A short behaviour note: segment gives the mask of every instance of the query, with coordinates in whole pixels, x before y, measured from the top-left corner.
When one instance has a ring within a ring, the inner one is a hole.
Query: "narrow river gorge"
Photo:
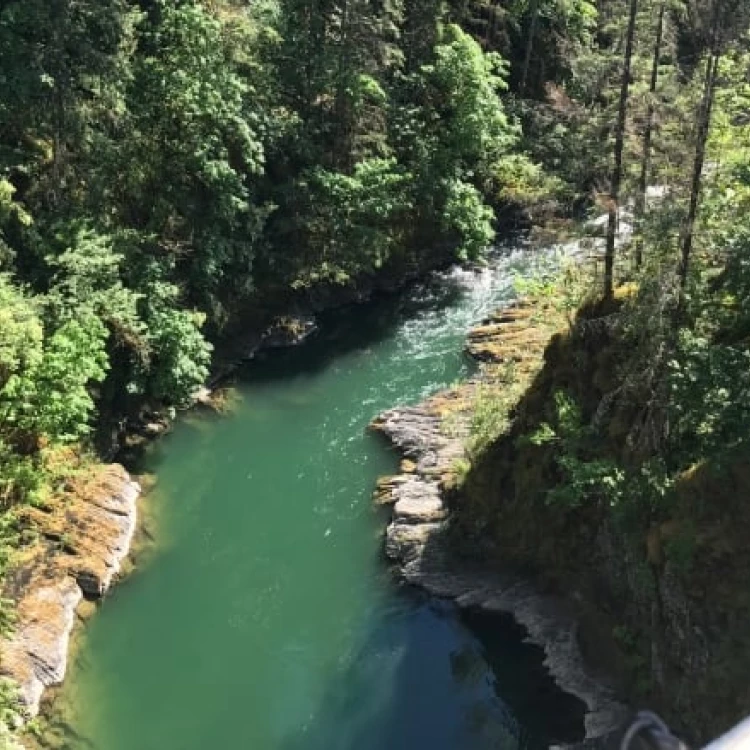
[[[486,750],[490,748],[535,748],[582,739],[582,703],[558,692],[542,665],[542,650],[523,644],[523,633],[515,624],[457,610],[399,586],[384,562],[381,537],[387,517],[370,502],[377,477],[394,471],[399,457],[365,427],[380,412],[397,404],[412,403],[468,374],[472,366],[461,353],[468,328],[513,294],[512,271],[527,264],[522,251],[498,256],[489,270],[442,273],[404,296],[330,314],[319,335],[298,349],[269,353],[240,372],[237,403],[227,416],[187,415],[170,435],[153,447],[143,469],[156,475],[157,487],[146,499],[154,548],[106,602],[88,626],[59,703],[65,709],[69,747],[96,750],[207,750],[211,748],[251,748],[255,750]]]

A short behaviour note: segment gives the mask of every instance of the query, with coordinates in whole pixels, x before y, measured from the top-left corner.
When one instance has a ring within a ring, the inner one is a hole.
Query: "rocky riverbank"
[[[63,682],[67,668],[69,644],[75,624],[82,616],[82,602],[98,600],[108,592],[118,576],[128,555],[136,527],[136,505],[141,489],[119,464],[87,466],[85,479],[70,480],[62,493],[43,509],[28,508],[21,511],[20,525],[34,541],[26,541],[6,580],[3,593],[15,613],[13,634],[0,643],[0,674],[17,687],[22,721],[38,715],[46,690]],[[353,287],[289,304],[296,313],[270,315],[266,312],[250,317],[227,337],[227,343],[217,355],[210,385],[220,384],[242,362],[252,359],[263,350],[299,346],[317,332],[317,312],[367,300],[374,294],[397,291],[406,281],[389,282],[387,278],[357,287]],[[125,460],[138,455],[145,446],[170,430],[174,414],[146,408],[135,419],[120,423],[107,455],[117,455]],[[221,410],[222,394],[205,388],[195,393],[195,405]],[[71,454],[71,465],[79,460]]]
[[[38,715],[45,690],[62,682],[66,672],[70,638],[82,600],[98,600],[107,593],[121,571],[135,532],[140,487],[120,465],[103,465],[84,469],[79,476],[67,483],[61,496],[48,509],[28,509],[20,521],[36,539],[22,548],[18,559],[7,579],[3,596],[13,602],[16,616],[13,634],[0,645],[0,673],[17,685],[23,718],[28,719]]]
[[[423,588],[437,596],[450,598],[463,607],[511,614],[528,632],[530,640],[545,649],[547,666],[562,690],[581,698],[587,706],[585,725],[587,739],[603,738],[621,725],[628,712],[609,685],[593,675],[583,656],[578,635],[578,621],[569,603],[555,596],[541,594],[532,584],[517,577],[477,568],[455,558],[449,541],[450,501],[469,448],[473,407],[485,387],[502,387],[497,374],[509,366],[526,381],[541,369],[551,331],[532,307],[522,304],[500,311],[470,333],[467,352],[482,363],[478,376],[461,385],[433,396],[418,406],[393,409],[377,418],[371,426],[385,435],[404,456],[400,474],[380,480],[375,501],[394,506],[386,537],[386,551],[405,581]]]

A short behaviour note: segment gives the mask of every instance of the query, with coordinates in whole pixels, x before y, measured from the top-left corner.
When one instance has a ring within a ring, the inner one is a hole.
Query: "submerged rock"
[[[106,594],[118,574],[129,551],[136,527],[136,505],[141,489],[120,465],[97,468],[86,480],[77,483],[72,493],[60,500],[50,514],[31,515],[41,531],[40,541],[22,551],[23,559],[9,575],[5,595],[15,602],[17,618],[13,634],[0,644],[0,672],[17,684],[24,714],[28,717],[36,716],[45,689],[62,683],[66,672],[70,637],[76,618],[77,609],[83,598],[98,598]]]
[[[316,319],[312,316],[284,316],[275,320],[263,335],[261,348],[284,348],[300,345],[319,330]]]

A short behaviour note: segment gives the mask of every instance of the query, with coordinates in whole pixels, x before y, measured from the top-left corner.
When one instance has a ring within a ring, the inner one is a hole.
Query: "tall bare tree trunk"
[[[622,80],[619,103],[614,152],[614,165],[612,173],[609,201],[609,217],[605,255],[604,292],[605,299],[613,296],[615,250],[619,209],[620,192],[622,177],[623,156],[632,58],[638,4],[638,0],[630,0],[629,9],[629,15],[623,64]]]
[[[719,66],[722,54],[722,23],[726,21],[727,0],[712,0],[710,31],[711,35],[710,53],[706,65],[702,98],[698,117],[694,159],[691,182],[690,198],[688,212],[680,239],[680,251],[679,276],[681,288],[684,289],[687,283],[691,253],[693,245],[695,224],[699,206],[707,142],[710,131],[712,111]]]
[[[348,79],[347,75],[351,65],[350,49],[350,9],[348,0],[342,0],[340,7],[340,28],[338,37],[337,68],[335,83],[335,95],[333,117],[334,136],[332,145],[332,164],[335,169],[347,171],[351,157],[351,132],[348,114],[349,104]]]
[[[499,17],[501,10],[499,0],[493,0],[490,5],[490,17],[488,26],[487,41],[487,47],[491,50],[495,48],[499,22]]]
[[[714,49],[707,61],[703,95],[700,110],[691,183],[691,189],[689,207],[681,239],[681,256],[679,270],[680,283],[682,288],[686,286],[693,243],[695,223],[699,206],[706,147],[710,128],[716,82],[721,55],[718,49],[718,45],[714,45]]]
[[[530,21],[527,36],[524,62],[519,90],[519,95],[524,96],[526,92],[536,32],[539,18],[540,4],[541,0],[532,0],[530,7]]]
[[[643,242],[642,231],[646,208],[647,191],[651,168],[651,154],[655,112],[655,100],[659,74],[659,67],[664,28],[664,23],[666,8],[666,3],[662,2],[660,6],[657,23],[649,91],[649,95],[643,143],[643,150],[638,194],[636,198],[635,215],[635,260],[636,268],[641,268],[643,255]]]

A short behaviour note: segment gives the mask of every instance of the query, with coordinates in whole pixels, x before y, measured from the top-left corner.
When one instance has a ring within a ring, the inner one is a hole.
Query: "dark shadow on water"
[[[241,364],[228,380],[242,387],[291,381],[302,376],[313,376],[324,371],[340,358],[348,354],[372,348],[394,336],[398,326],[424,312],[445,310],[458,304],[466,290],[454,277],[436,274],[433,278],[401,292],[375,298],[367,302],[349,305],[320,314],[318,318],[319,330],[301,345],[259,351],[253,359]],[[159,439],[133,451],[122,453],[119,457],[134,473],[149,473],[160,463],[164,455],[169,452],[172,434],[166,434]],[[223,420],[225,415],[207,410],[197,412],[199,421],[203,424]],[[181,416],[180,422],[189,423],[194,414],[188,413]]]
[[[431,275],[427,280],[415,283],[398,292],[377,294],[368,302],[354,303],[318,314],[319,330],[301,345],[284,348],[263,350],[237,368],[232,374],[227,384],[235,383],[241,386],[259,385],[292,380],[301,376],[313,376],[324,371],[339,358],[351,353],[366,351],[393,337],[400,325],[426,313],[443,311],[459,305],[462,298],[470,292],[466,282],[449,271]],[[122,452],[118,459],[136,473],[149,473],[169,449],[170,434],[155,442],[134,450]],[[518,264],[512,260],[512,253],[518,249],[517,240],[510,241],[497,251],[493,259],[510,275]],[[200,412],[200,421],[207,422],[224,419],[223,415],[204,410]],[[182,420],[189,421],[191,417],[187,415]]]
[[[493,670],[495,682],[494,687],[496,693],[511,709],[521,724],[526,727],[531,727],[543,737],[548,738],[552,744],[564,744],[581,741],[585,738],[584,719],[586,711],[585,703],[575,696],[562,692],[553,680],[544,664],[545,653],[541,647],[524,642],[528,632],[509,615],[487,613],[479,609],[462,612],[461,618],[480,644],[483,657]]]
[[[559,691],[542,664],[542,650],[523,642],[525,631],[510,618],[474,611],[462,613],[451,603],[432,600],[417,591],[394,588],[391,598],[370,624],[354,657],[334,673],[306,727],[297,727],[278,740],[278,750],[546,750],[550,745],[572,743],[583,739],[583,703]],[[49,727],[46,746],[58,750],[82,750],[94,746],[60,718]]]
[[[524,632],[512,620],[471,613],[464,618],[452,604],[432,601],[414,592],[397,591],[392,606],[373,623],[355,659],[332,679],[310,725],[296,732],[281,744],[282,750],[520,750],[541,750],[553,744],[577,741],[583,737],[583,703],[560,692],[542,665],[542,651],[523,642]]]
[[[386,297],[379,297],[365,303],[353,304],[320,314],[319,319],[319,331],[301,346],[260,351],[253,360],[238,369],[237,380],[247,384],[275,381],[321,371],[338,358],[349,353],[368,349],[392,337],[398,326],[422,313],[444,310],[457,305],[466,291],[456,279],[438,275],[429,281],[411,288],[407,291]]]
[[[301,346],[262,351],[237,371],[236,376],[241,383],[260,383],[321,371],[339,356],[369,348],[392,337],[398,326],[425,313],[438,312],[459,306],[462,298],[470,293],[466,275],[461,277],[458,267],[451,270],[433,273],[424,281],[416,282],[397,292],[376,294],[370,301],[350,304],[318,314],[319,331]],[[487,257],[488,265],[511,279],[516,272],[527,267],[534,253],[528,253],[522,237],[512,236]],[[478,267],[473,271],[465,271],[464,274],[482,273]]]

